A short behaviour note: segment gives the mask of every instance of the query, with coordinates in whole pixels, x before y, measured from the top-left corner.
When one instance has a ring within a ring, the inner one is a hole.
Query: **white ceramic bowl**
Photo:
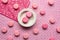
[[[34,25],[36,21],[36,13],[31,9],[27,8],[22,10],[18,13],[18,21],[21,26],[26,27],[30,27]],[[25,12],[30,12],[34,15],[29,19],[28,23],[24,24],[22,21],[22,19],[25,15],[26,16]]]

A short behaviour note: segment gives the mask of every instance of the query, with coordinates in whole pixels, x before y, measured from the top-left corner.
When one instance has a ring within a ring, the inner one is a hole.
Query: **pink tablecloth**
[[[32,5],[32,3],[37,3],[38,7],[38,9],[34,10],[36,12],[37,16],[37,20],[35,25],[30,28],[24,28],[19,25],[18,22],[17,22],[13,20],[15,23],[14,22],[14,27],[10,28],[8,27],[7,22],[7,21],[12,20],[0,14],[0,40],[7,40],[7,37],[10,35],[12,35],[13,39],[16,40],[25,40],[23,38],[23,34],[26,32],[28,32],[30,35],[28,40],[50,40],[48,39],[52,36],[55,37],[55,40],[60,40],[60,33],[57,33],[56,31],[56,27],[59,27],[60,25],[60,0],[55,0],[55,2],[53,6],[49,6],[47,2],[47,0],[30,0],[30,4],[29,8],[33,8],[31,7]],[[19,37],[15,37],[13,33],[14,29],[17,30],[21,31],[20,32],[20,36]],[[55,18],[56,22],[55,24],[50,24],[49,22],[49,18],[51,17]],[[47,23],[48,25],[48,29],[47,30],[43,30],[41,26],[43,23]],[[8,28],[8,32],[5,34],[2,33],[1,30],[2,27],[7,27]],[[39,29],[39,34],[38,35],[34,35],[33,32],[32,32],[35,27]],[[47,13],[43,16],[42,17],[39,13],[41,9],[45,10],[46,12]]]

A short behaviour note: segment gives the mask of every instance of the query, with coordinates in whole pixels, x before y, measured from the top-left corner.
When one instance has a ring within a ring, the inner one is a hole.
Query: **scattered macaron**
[[[51,6],[54,4],[54,0],[48,0],[48,4]]]
[[[23,36],[24,39],[28,39],[29,37],[29,33],[24,33]]]
[[[7,32],[7,28],[6,27],[2,27],[2,30],[1,28],[2,33],[6,33]]]
[[[19,7],[19,6],[16,2],[13,6],[14,9],[18,9]]]
[[[25,16],[22,20],[22,22],[26,24],[27,22],[28,24],[29,19],[26,17]]]
[[[8,25],[9,27],[13,27],[14,23],[13,21],[8,21]]]
[[[20,34],[19,30],[15,30],[14,33],[14,34],[17,38]]]
[[[26,16],[29,18],[33,17],[32,16],[32,13],[30,12],[26,12]]]
[[[35,3],[33,3],[32,6],[33,9],[37,9],[38,7],[39,6]]]
[[[48,27],[48,24],[42,24],[42,28],[45,29],[49,28]]]
[[[60,32],[60,27],[57,27],[56,30],[59,34]]]
[[[50,18],[49,21],[52,25],[53,24],[56,22],[54,18]]]
[[[55,38],[54,37],[50,37],[49,40],[55,40]]]
[[[33,30],[33,34],[37,35],[39,32],[38,28],[34,28]]]
[[[13,38],[10,34],[7,38],[7,40],[13,40]]]
[[[8,0],[1,0],[3,4],[4,2],[4,4],[8,3]]]
[[[41,10],[40,13],[41,15],[45,15],[46,12],[43,10]]]

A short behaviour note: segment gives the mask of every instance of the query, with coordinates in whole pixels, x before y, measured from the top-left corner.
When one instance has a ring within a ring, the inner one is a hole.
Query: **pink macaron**
[[[23,36],[24,39],[28,39],[29,37],[29,33],[24,33]]]
[[[32,13],[30,12],[26,12],[26,16],[29,18],[33,17],[32,16]]]
[[[42,24],[42,28],[45,29],[49,28],[48,27],[48,24]]]
[[[22,20],[22,22],[26,24],[27,22],[28,24],[29,19],[26,17],[25,16]]]
[[[14,30],[14,34],[17,38],[20,34],[19,30]]]
[[[13,27],[14,23],[13,21],[8,21],[8,25],[9,27]]]
[[[6,27],[2,27],[2,30],[1,28],[2,33],[6,33],[8,31]]]
[[[32,6],[33,9],[37,9],[38,7],[36,3],[33,3]]]
[[[34,28],[33,31],[33,32],[36,36],[39,32],[38,28]]]

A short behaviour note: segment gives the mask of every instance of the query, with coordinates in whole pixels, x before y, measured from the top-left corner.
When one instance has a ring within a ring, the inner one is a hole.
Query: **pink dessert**
[[[42,28],[45,29],[49,28],[48,27],[48,24],[42,24]]]
[[[13,27],[14,23],[13,21],[8,21],[8,25],[9,27]]]
[[[33,32],[36,36],[39,32],[40,31],[36,28],[35,29],[34,27]]]
[[[5,4],[8,3],[8,0],[1,0],[1,2]]]
[[[55,38],[54,37],[50,37],[49,40],[55,40]]]
[[[24,39],[28,39],[29,38],[29,34],[28,33],[24,33],[23,36]]]
[[[7,32],[7,28],[6,27],[2,27],[2,30],[1,28],[2,33],[6,33]]]
[[[41,10],[40,13],[41,15],[45,15],[45,11],[43,10]]]
[[[33,9],[37,9],[38,7],[36,3],[33,3],[32,6]]]
[[[52,24],[54,24],[56,22],[54,18],[50,18],[49,22]]]
[[[26,16],[29,18],[33,17],[32,16],[32,13],[30,12],[26,12]]]
[[[48,4],[51,6],[54,4],[54,0],[48,0]]]
[[[7,38],[7,40],[13,40],[13,38],[10,34]]]
[[[19,7],[19,6],[16,2],[13,6],[14,9],[18,9]]]
[[[56,30],[59,34],[60,32],[60,27],[57,27]]]
[[[19,30],[15,30],[14,33],[14,34],[17,38],[20,34]]]
[[[27,23],[29,19],[26,17],[25,16],[22,20],[23,23]]]

